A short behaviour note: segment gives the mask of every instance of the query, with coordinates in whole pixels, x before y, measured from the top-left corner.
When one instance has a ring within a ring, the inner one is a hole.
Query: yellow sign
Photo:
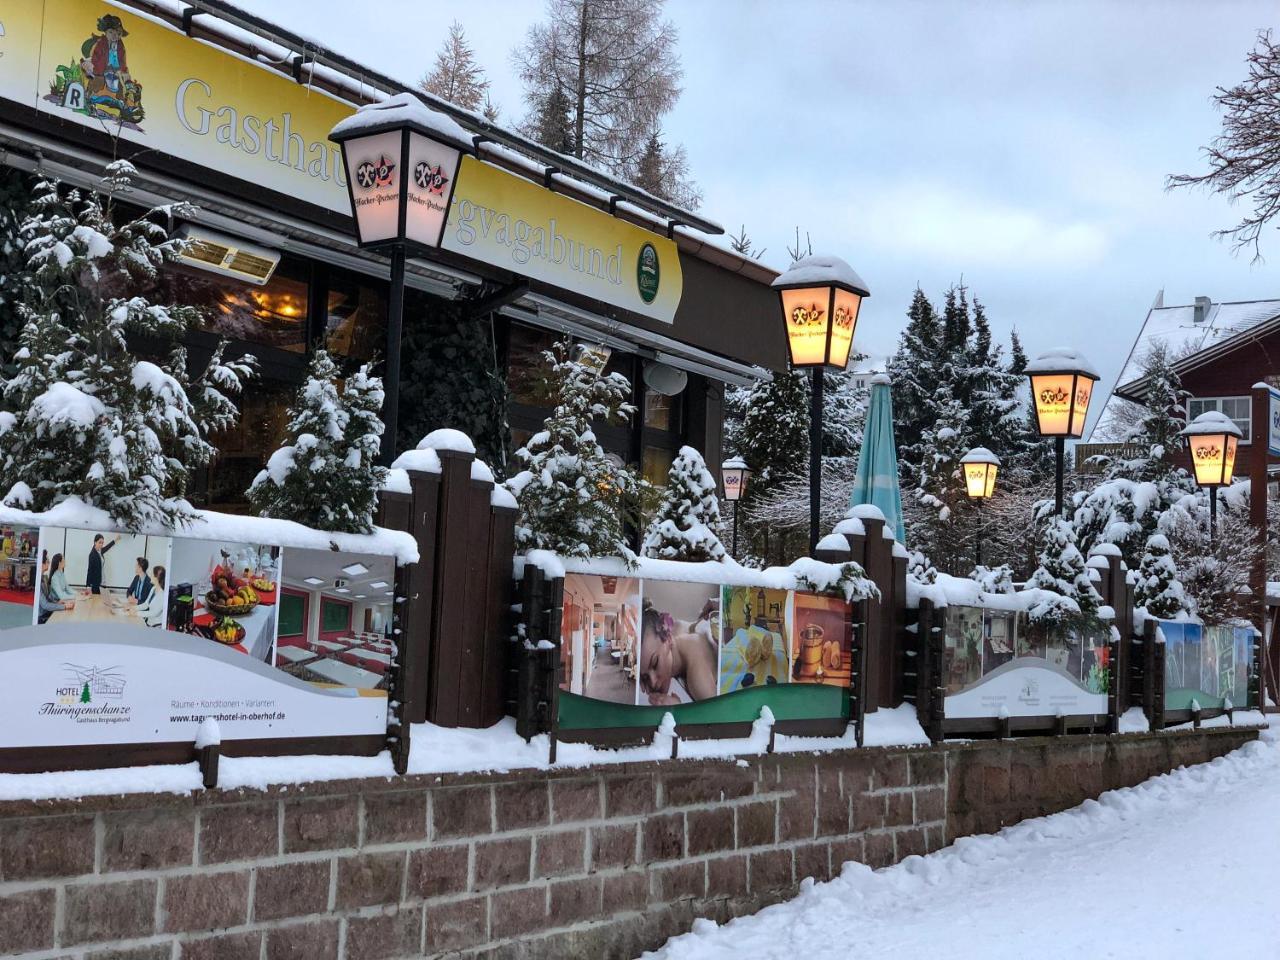
[[[0,18],[0,95],[59,119],[79,123],[273,191],[343,213],[350,209],[338,147],[327,140],[330,128],[353,111],[352,106],[124,8],[98,0],[25,0],[4,5]]]
[[[682,275],[675,242],[544,188],[468,155],[462,160],[441,246],[445,249],[670,324],[682,293]]]
[[[347,215],[350,205],[339,148],[327,138],[334,124],[353,113],[352,105],[106,0],[25,0],[0,6],[0,98],[16,101],[57,119],[84,125],[269,190]],[[670,324],[683,288],[675,242],[469,157],[463,160],[442,246],[464,255]]]

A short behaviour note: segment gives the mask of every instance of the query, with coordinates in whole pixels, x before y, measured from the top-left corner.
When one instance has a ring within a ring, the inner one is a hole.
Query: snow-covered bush
[[[983,593],[994,594],[1012,594],[1014,590],[1012,569],[1009,565],[1005,564],[994,567],[977,566],[970,572],[969,577],[976,582]]]
[[[1249,590],[1249,580],[1252,564],[1261,548],[1256,532],[1248,520],[1248,498],[1219,495],[1220,505],[1216,537],[1210,537],[1208,509],[1204,492],[1198,492],[1185,497],[1163,514],[1160,523],[1160,530],[1167,538],[1190,613],[1212,626],[1250,617],[1253,612],[1253,596]]]
[[[1178,578],[1178,573],[1167,537],[1158,533],[1150,536],[1147,540],[1134,587],[1134,606],[1140,608],[1145,608],[1150,616],[1160,619],[1169,619],[1190,611],[1184,588]]]
[[[367,364],[345,379],[339,390],[338,368],[326,351],[315,351],[305,380],[289,410],[285,445],[275,451],[248,490],[248,499],[261,516],[291,520],[324,530],[353,533],[372,533],[379,489],[384,485],[388,471],[377,463],[384,426],[379,416],[384,397],[381,379],[371,375]]]
[[[907,576],[922,585],[929,585],[937,582],[938,571],[926,555],[920,550],[912,550],[909,555]]]
[[[107,167],[106,196],[66,189],[47,179],[36,184],[31,211],[20,230],[26,265],[26,298],[19,308],[23,323],[14,373],[0,384],[10,415],[0,420],[0,472],[7,489],[3,502],[41,512],[72,496],[104,510],[123,527],[183,524],[192,514],[184,496],[191,471],[209,462],[215,452],[208,435],[233,423],[237,415],[232,399],[255,372],[252,357],[227,363],[219,346],[198,377],[190,378],[180,338],[201,319],[198,309],[152,300],[161,269],[173,260],[184,242],[170,238],[168,225],[174,217],[191,216],[193,208],[180,204],[158,209],[118,225],[111,197],[128,188],[134,170],[122,160]],[[137,339],[162,351],[141,356]]]
[[[647,531],[643,544],[643,555],[663,559],[698,562],[724,560],[727,552],[715,532],[721,519],[716,484],[699,452],[691,447],[685,446],[680,449],[671,466],[661,505]]]
[[[1065,518],[1055,518],[1048,523],[1044,532],[1045,542],[1040,557],[1040,563],[1028,582],[1029,586],[1056,594],[1070,602],[1066,605],[1055,605],[1055,611],[1040,611],[1040,617],[1060,619],[1074,607],[1077,614],[1087,618],[1093,617],[1100,607],[1102,598],[1092,583],[1085,560],[1077,546],[1074,528]]]
[[[543,355],[550,368],[548,384],[555,406],[543,429],[534,435],[514,456],[521,470],[505,484],[517,500],[521,515],[516,529],[517,545],[521,550],[546,550],[570,557],[619,556],[628,559],[634,556],[624,538],[623,517],[629,499],[637,495],[641,484],[628,469],[613,466],[591,429],[592,420],[608,421],[628,417],[635,409],[626,399],[632,390],[627,379],[617,373],[601,375],[575,358],[572,341],[562,340]]]

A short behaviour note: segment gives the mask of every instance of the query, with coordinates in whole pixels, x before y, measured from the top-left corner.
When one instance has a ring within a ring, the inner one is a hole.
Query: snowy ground
[[[938,960],[1074,960],[1193,957],[1280,957],[1280,818],[1280,729],[1271,729],[1258,741],[1209,764],[1179,770],[1053,816],[1027,821],[992,835],[962,839],[950,848],[879,871],[848,863],[837,880],[816,885],[809,881],[796,899],[722,926],[699,920],[691,933],[672,940],[646,960],[854,960],[889,956]]]

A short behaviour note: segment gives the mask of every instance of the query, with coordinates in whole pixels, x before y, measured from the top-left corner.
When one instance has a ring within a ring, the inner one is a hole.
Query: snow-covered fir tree
[[[1053,518],[1046,526],[1044,533],[1044,546],[1040,555],[1040,563],[1028,582],[1030,586],[1055,593],[1073,602],[1080,616],[1091,617],[1096,614],[1101,604],[1101,597],[1091,580],[1086,562],[1077,545],[1073,526],[1065,518]]]
[[[382,382],[364,365],[339,385],[339,368],[326,351],[317,349],[310,362],[307,377],[290,408],[286,430],[286,444],[273,453],[248,490],[248,499],[260,515],[294,521],[329,532],[372,533],[378,493],[386,481],[387,470],[378,464],[383,426],[380,415],[384,397]]]
[[[654,196],[667,200],[689,210],[697,209],[701,202],[702,193],[689,174],[687,153],[682,145],[670,146],[664,143],[659,132],[655,131],[648,138],[631,175],[632,182]]]
[[[10,167],[0,168],[0,377],[11,377],[16,371],[14,356],[19,348],[18,339],[24,323],[19,308],[24,296],[23,284],[26,276],[27,259],[20,236],[21,226],[29,215],[32,196],[32,181],[27,174]],[[0,393],[0,410],[7,409]]]
[[[454,20],[449,29],[449,34],[437,55],[433,68],[421,79],[420,88],[466,110],[478,112],[489,106],[488,98],[489,82],[485,77],[484,70],[477,61],[460,22]]]
[[[542,549],[573,557],[613,556],[634,557],[625,539],[623,513],[640,488],[631,471],[612,465],[592,430],[592,421],[614,421],[630,416],[635,408],[627,401],[632,389],[626,378],[615,373],[601,375],[577,360],[572,341],[562,339],[543,355],[550,368],[548,382],[555,405],[543,428],[514,454],[520,471],[505,484],[516,497],[521,512],[517,528],[517,545],[521,550]]]
[[[1170,619],[1187,610],[1187,600],[1181,583],[1178,579],[1176,566],[1172,556],[1169,541],[1163,534],[1153,534],[1147,539],[1134,588],[1134,607],[1145,608],[1150,616],[1160,619]]]
[[[646,533],[643,544],[643,553],[647,556],[663,559],[696,562],[724,560],[727,553],[715,531],[720,523],[720,510],[716,484],[700,453],[692,447],[685,446],[680,449],[671,466],[660,506]]]
[[[233,400],[255,369],[252,357],[226,362],[220,346],[198,376],[191,377],[179,340],[201,317],[194,307],[158,301],[155,295],[162,268],[173,260],[183,244],[168,235],[172,218],[192,216],[194,209],[180,203],[133,218],[120,217],[111,198],[128,189],[135,170],[124,160],[108,166],[102,195],[67,189],[48,179],[35,184],[30,215],[19,229],[25,264],[25,299],[18,309],[23,322],[13,373],[0,384],[9,412],[0,415],[0,476],[5,477],[5,503],[42,511],[71,496],[100,508],[125,528],[182,524],[192,517],[185,495],[190,472],[208,463],[215,451],[207,435],[235,421]],[[134,337],[150,345],[168,345],[169,355],[140,355]]]
[[[1082,549],[1088,550],[1098,543],[1116,544],[1129,568],[1136,569],[1141,562],[1147,539],[1157,528],[1160,517],[1176,503],[1197,491],[1193,478],[1169,458],[1183,447],[1180,432],[1184,425],[1182,410],[1185,394],[1166,348],[1158,343],[1152,346],[1143,360],[1143,377],[1149,385],[1149,402],[1127,442],[1142,444],[1143,453],[1133,458],[1115,458],[1106,463],[1102,479],[1091,488],[1072,495],[1070,512]]]

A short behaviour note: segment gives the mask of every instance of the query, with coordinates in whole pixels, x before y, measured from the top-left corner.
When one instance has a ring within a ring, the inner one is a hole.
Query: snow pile
[[[1065,812],[1021,822],[996,834],[964,838],[927,857],[911,856],[895,866],[876,871],[858,863],[846,863],[840,877],[826,883],[804,882],[798,897],[720,926],[709,920],[698,920],[692,931],[643,956],[649,960],[846,960],[854,956],[944,957],[953,960],[1082,960],[1106,955],[1099,932],[1134,957],[1273,956],[1280,936],[1280,915],[1271,909],[1249,910],[1250,905],[1270,903],[1278,888],[1273,865],[1280,856],[1280,831],[1257,826],[1271,822],[1274,795],[1280,790],[1280,744],[1272,732],[1226,757],[1154,778],[1132,788],[1112,791]],[[1192,908],[1186,909],[1188,878],[1199,878]],[[1248,916],[1248,922],[1223,922],[1226,917]],[[1078,902],[1086,913],[1063,906]],[[1076,893],[1083,889],[1113,894]]]

